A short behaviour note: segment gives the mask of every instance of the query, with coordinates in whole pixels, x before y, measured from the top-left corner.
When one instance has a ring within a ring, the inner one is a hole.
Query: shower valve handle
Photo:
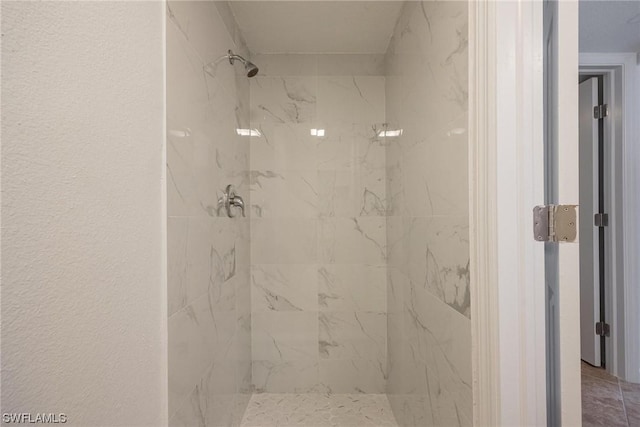
[[[228,217],[232,218],[236,216],[236,214],[232,207],[237,207],[241,209],[242,216],[245,217],[245,204],[241,196],[236,195],[234,186],[230,184],[226,187],[224,194],[218,199],[218,213],[223,206],[227,213]]]

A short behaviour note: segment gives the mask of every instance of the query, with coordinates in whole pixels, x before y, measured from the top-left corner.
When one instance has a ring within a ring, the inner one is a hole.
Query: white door
[[[578,2],[547,0],[544,4],[544,86],[545,157],[544,172],[545,204],[579,205],[578,83]],[[547,296],[547,413],[549,426],[581,426],[580,325],[579,244],[575,243],[545,243],[545,272]]]
[[[599,212],[598,187],[598,145],[599,141],[598,130],[598,120],[594,118],[594,107],[598,105],[598,79],[594,77],[580,83],[579,90],[579,140],[580,212],[579,216],[580,248],[580,316],[581,358],[592,365],[601,367],[601,338],[595,333],[595,325],[600,319],[600,274],[599,243],[599,229],[594,226],[594,215]]]

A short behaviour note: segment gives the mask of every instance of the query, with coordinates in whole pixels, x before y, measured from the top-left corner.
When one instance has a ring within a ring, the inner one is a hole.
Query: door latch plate
[[[534,239],[537,241],[550,242],[575,242],[577,237],[577,205],[545,205],[541,206],[536,206],[533,210],[533,219]]]

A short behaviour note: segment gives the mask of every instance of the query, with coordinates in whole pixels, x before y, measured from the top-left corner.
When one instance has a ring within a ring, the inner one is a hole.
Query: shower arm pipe
[[[253,77],[258,73],[259,69],[255,64],[241,56],[236,54],[230,49],[229,49],[226,55],[217,58],[212,62],[208,64],[204,67],[206,72],[212,74],[208,69],[217,67],[218,64],[224,59],[228,59],[229,63],[233,66],[235,61],[238,60],[243,64],[249,78]]]
[[[228,50],[228,54],[222,57],[223,58],[227,57],[231,65],[234,65],[234,61],[236,60],[240,60],[242,62],[246,64],[247,60],[243,57],[239,55],[233,53],[232,50]]]

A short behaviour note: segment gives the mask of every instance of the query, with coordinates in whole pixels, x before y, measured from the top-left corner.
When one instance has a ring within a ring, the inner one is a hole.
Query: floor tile
[[[286,394],[265,393],[253,395],[242,420],[241,427],[377,427],[397,427],[386,395],[380,394]]]
[[[629,426],[626,414],[622,392],[617,378],[608,374],[604,369],[591,366],[583,362],[582,365],[582,411],[583,427],[590,427],[604,426],[609,427],[627,427]]]

